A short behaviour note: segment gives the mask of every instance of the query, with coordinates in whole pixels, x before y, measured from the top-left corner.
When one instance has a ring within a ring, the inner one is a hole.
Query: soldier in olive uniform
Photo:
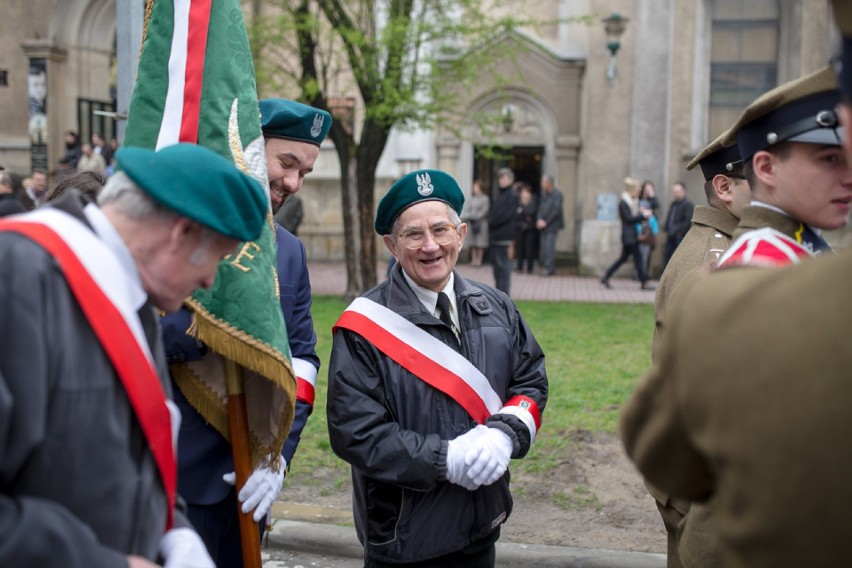
[[[727,131],[705,147],[687,166],[688,171],[699,165],[706,180],[704,186],[708,204],[696,206],[692,218],[692,226],[666,266],[659,284],[655,301],[656,315],[655,343],[662,325],[663,312],[668,302],[684,279],[702,268],[715,265],[731,241],[731,235],[737,226],[742,210],[750,200],[750,190],[744,176],[737,146],[723,146],[722,141],[727,135]],[[690,501],[674,498],[646,482],[649,492],[654,496],[668,535],[668,568],[694,565],[703,567],[719,565],[713,542],[713,531],[705,526],[708,515],[702,506],[690,508]],[[688,526],[687,538],[682,537]]]
[[[847,433],[852,429],[852,384],[848,379],[852,361],[852,314],[848,308],[848,283],[852,273],[852,251],[848,250],[781,270],[761,268],[727,268],[693,278],[683,285],[669,308],[653,366],[628,403],[621,420],[621,433],[628,453],[649,481],[679,497],[712,503],[718,550],[724,566],[760,567],[839,566],[852,557],[852,520],[850,470],[852,459]],[[844,99],[838,111],[848,132],[852,119],[848,96],[852,91],[852,6],[836,1],[835,14],[844,36],[844,64],[839,77]],[[846,154],[852,159],[847,133]]]
[[[688,171],[699,165],[705,178],[704,188],[708,205],[696,205],[692,218],[692,226],[667,265],[660,280],[655,300],[656,324],[659,329],[665,306],[683,279],[701,267],[715,265],[731,243],[731,237],[738,224],[743,211],[750,201],[751,192],[743,171],[737,143],[726,147],[721,141],[730,134],[725,132],[696,155],[687,166]]]
[[[784,264],[831,249],[819,232],[844,227],[848,221],[852,196],[852,179],[842,148],[842,135],[835,109],[840,99],[836,77],[830,68],[818,72],[781,86],[763,95],[746,108],[722,143],[737,142],[744,162],[744,170],[752,191],[752,203],[744,209],[732,246],[720,259],[720,265],[743,264]]]

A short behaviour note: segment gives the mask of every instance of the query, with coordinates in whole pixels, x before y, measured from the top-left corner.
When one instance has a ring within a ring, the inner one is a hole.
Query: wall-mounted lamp
[[[607,47],[610,53],[610,60],[606,70],[606,76],[611,86],[617,74],[616,61],[616,55],[621,46],[620,42],[620,38],[624,31],[627,23],[629,19],[616,12],[602,19],[607,37]]]
[[[503,128],[505,133],[509,133],[512,129],[514,124],[514,106],[511,104],[507,104],[503,106],[501,112],[502,122]]]

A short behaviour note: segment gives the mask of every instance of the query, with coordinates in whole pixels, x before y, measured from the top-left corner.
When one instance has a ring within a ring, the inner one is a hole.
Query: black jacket
[[[501,189],[500,193],[493,202],[489,212],[488,222],[489,224],[489,236],[492,243],[508,243],[514,240],[515,232],[515,221],[516,211],[518,204],[518,198],[515,192],[511,189],[511,185]]]
[[[638,242],[636,228],[636,224],[641,222],[645,218],[641,213],[633,214],[629,205],[623,198],[619,202],[619,215],[622,225],[622,230],[621,241],[624,246],[632,246]]]
[[[666,220],[666,230],[671,237],[682,239],[691,226],[691,221],[694,210],[694,205],[687,197],[680,201],[676,201],[671,204]]]
[[[495,532],[512,511],[508,472],[495,483],[472,492],[446,481],[447,442],[471,429],[477,424],[457,402],[413,375],[355,332],[339,328],[334,333],[330,363],[327,409],[330,440],[333,451],[352,466],[354,513],[357,533],[368,558],[393,562],[416,562],[455,552],[480,541],[496,538]],[[426,310],[407,283],[397,263],[389,279],[364,295],[384,306],[457,349],[485,375],[503,402],[516,395],[529,396],[543,411],[548,395],[543,353],[519,312],[505,294],[485,285],[470,282],[455,273],[455,288],[461,332],[461,348],[451,329]],[[499,414],[491,416],[487,423],[508,433],[515,447],[513,457],[524,457],[530,446],[530,432],[516,416]]]

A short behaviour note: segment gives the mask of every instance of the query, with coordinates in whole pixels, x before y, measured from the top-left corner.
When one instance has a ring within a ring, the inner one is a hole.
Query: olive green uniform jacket
[[[721,255],[730,245],[732,235],[739,221],[734,215],[724,210],[705,205],[695,207],[692,219],[692,226],[668,263],[658,285],[655,299],[656,331],[660,328],[665,308],[675,291],[685,278],[700,268],[715,265]]]
[[[775,229],[801,243],[801,232],[803,228],[802,223],[784,214],[769,208],[760,206],[749,205],[743,208],[743,213],[739,223],[731,238],[735,240],[747,232],[765,227],[769,227]]]
[[[852,304],[849,300],[849,283],[852,278],[852,249],[803,262],[783,269],[736,267],[693,278],[682,286],[669,309],[656,360],[628,402],[621,417],[621,434],[628,454],[648,481],[674,496],[696,501],[711,499],[717,524],[718,548],[725,566],[757,568],[844,566],[852,556],[852,445],[848,439],[852,428]]]
[[[707,205],[695,206],[692,221],[692,226],[668,263],[658,285],[655,301],[656,326],[654,336],[655,349],[662,326],[664,310],[678,288],[688,276],[703,268],[715,265],[721,255],[730,246],[732,234],[740,221],[728,211]],[[718,565],[714,542],[712,526],[707,525],[710,517],[703,507],[695,507],[687,517],[691,502],[680,499],[672,499],[669,495],[645,482],[647,487],[656,500],[668,534],[668,549],[667,568],[698,566],[706,568]]]

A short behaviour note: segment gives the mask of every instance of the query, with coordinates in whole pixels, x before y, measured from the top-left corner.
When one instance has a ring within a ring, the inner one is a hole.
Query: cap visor
[[[790,138],[786,141],[828,145],[842,145],[845,138],[845,132],[843,128],[838,127],[836,128],[817,128]]]

